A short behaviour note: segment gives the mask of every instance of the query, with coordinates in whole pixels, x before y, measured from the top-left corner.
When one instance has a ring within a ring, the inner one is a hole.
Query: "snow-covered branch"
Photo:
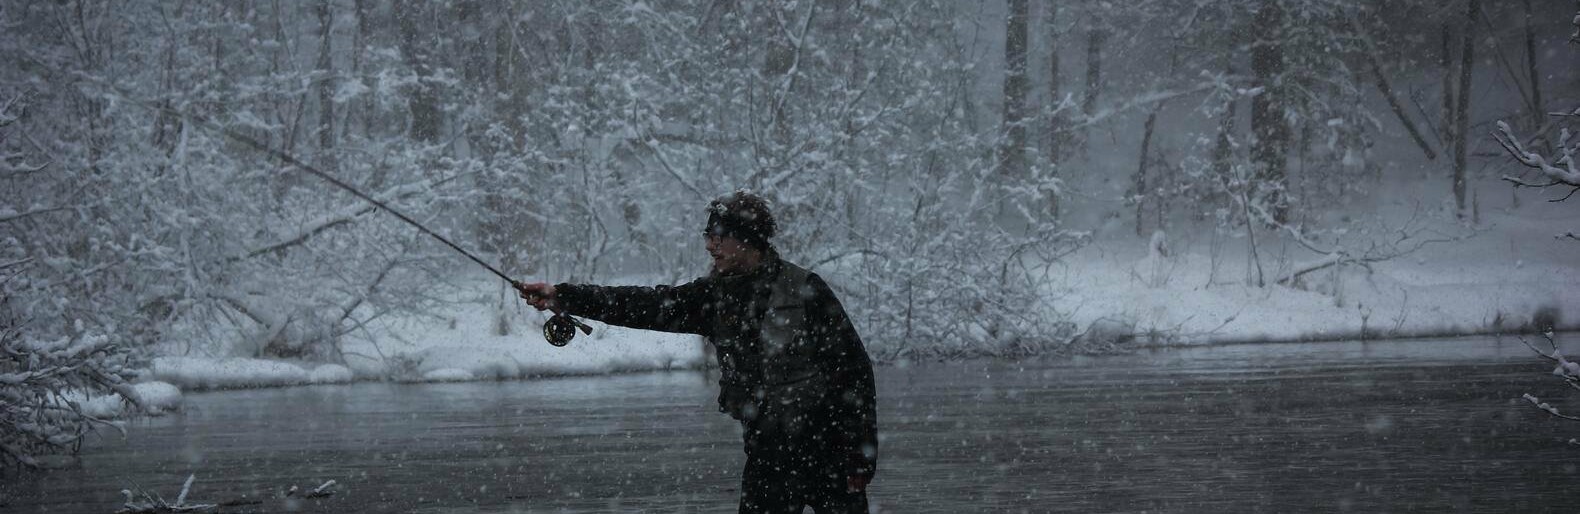
[[[1575,25],[1576,29],[1575,33],[1571,35],[1570,41],[1576,44],[1580,44],[1580,13],[1577,13],[1572,20],[1572,24]]]
[[[1406,113],[1383,69],[1379,56],[1388,55],[1378,49],[1376,43],[1368,32],[1361,24],[1353,12],[1348,12],[1346,18],[1350,26],[1367,50],[1361,53],[1365,56],[1372,71],[1379,91],[1384,97],[1396,117],[1406,129],[1411,138],[1423,152],[1429,160],[1436,160],[1436,153],[1427,142],[1420,131]]]
[[[52,163],[47,161],[40,164],[27,164],[28,156],[21,152],[12,152],[0,147],[0,178],[12,178],[37,172],[46,168]],[[20,114],[15,113],[23,99],[23,95],[12,95],[0,107],[0,129],[4,129],[18,121]],[[4,142],[9,134],[0,131],[0,142]]]
[[[1580,191],[1580,171],[1577,166],[1575,155],[1577,145],[1571,143],[1571,132],[1566,128],[1561,130],[1556,150],[1560,153],[1556,160],[1549,163],[1545,157],[1526,148],[1514,134],[1508,123],[1500,120],[1497,124],[1497,131],[1492,135],[1511,157],[1521,164],[1537,171],[1544,180],[1540,182],[1534,182],[1506,174],[1501,178],[1517,187],[1543,188],[1561,186],[1572,188],[1563,198],[1551,201],[1563,201]],[[1571,21],[1576,27],[1576,32],[1571,38],[1572,43],[1580,44],[1580,12]],[[1554,116],[1569,116],[1580,115],[1580,108],[1576,108],[1573,113],[1550,113]],[[1573,237],[1573,232],[1558,237]]]
[[[46,453],[75,451],[83,437],[95,427],[110,424],[85,410],[83,404],[70,395],[84,393],[116,393],[139,407],[143,406],[142,398],[128,384],[129,371],[123,368],[126,353],[104,336],[87,335],[55,341],[35,341],[25,337],[16,325],[0,327],[0,451],[3,459],[29,467],[38,466],[37,456]]]
[[[1223,81],[1215,80],[1196,84],[1192,86],[1180,89],[1156,91],[1137,95],[1129,100],[1120,104],[1106,107],[1073,123],[1069,128],[1076,129],[1092,126],[1102,122],[1109,118],[1131,110],[1176,98],[1203,92],[1223,87]]]
[[[31,174],[48,168],[51,162],[46,162],[38,164],[28,164],[20,160],[24,157],[17,154],[8,154],[4,155],[0,155],[0,177],[10,178],[15,176]]]
[[[774,108],[771,113],[770,128],[778,123],[783,115],[785,104],[789,99],[791,91],[795,86],[803,56],[806,38],[817,12],[817,6],[814,2],[809,5],[808,11],[802,22],[799,35],[790,34],[776,9],[775,19],[784,33],[784,37],[790,42],[793,50],[789,67],[786,71],[774,99]]]
[[[1518,187],[1528,187],[1543,188],[1563,185],[1580,189],[1580,172],[1574,158],[1575,147],[1570,144],[1571,134],[1567,129],[1561,131],[1558,147],[1561,155],[1555,162],[1550,163],[1541,155],[1526,148],[1513,133],[1507,122],[1498,121],[1498,131],[1494,133],[1494,139],[1518,162],[1527,167],[1539,171],[1545,182],[1531,182],[1514,176],[1504,175],[1503,180],[1513,183]]]
[[[1397,232],[1398,236],[1388,241],[1366,243],[1363,248],[1351,248],[1327,245],[1314,240],[1296,226],[1277,222],[1261,203],[1249,202],[1247,210],[1257,222],[1273,227],[1287,234],[1291,240],[1302,247],[1320,255],[1316,259],[1295,265],[1275,282],[1284,285],[1290,285],[1306,274],[1336,266],[1351,264],[1365,266],[1410,255],[1430,245],[1461,241],[1473,235],[1433,237],[1422,237],[1426,230],[1407,226],[1389,230],[1389,232]]]
[[[30,257],[13,260],[8,262],[0,263],[0,270],[3,270],[32,262],[34,259]]]
[[[1546,412],[1555,417],[1573,421],[1580,421],[1580,417],[1563,414],[1556,408],[1547,403],[1542,401],[1538,398],[1529,394],[1524,394],[1523,398],[1538,408]]]
[[[1406,236],[1407,241],[1403,240],[1384,245],[1371,245],[1359,253],[1346,249],[1335,249],[1324,252],[1292,227],[1284,226],[1297,242],[1306,248],[1324,254],[1315,260],[1295,265],[1288,273],[1278,279],[1278,283],[1287,285],[1310,273],[1331,267],[1349,264],[1365,266],[1410,255],[1429,245],[1456,242],[1464,239],[1469,236],[1460,236],[1436,238],[1421,238],[1414,234]],[[1399,244],[1409,242],[1403,246]]]
[[[683,174],[678,171],[671,164],[664,154],[663,151],[654,141],[650,134],[648,137],[641,137],[637,138],[640,143],[651,152],[659,163],[662,169],[690,192],[699,200],[703,200],[710,197],[705,194],[696,186]]]
[[[207,511],[216,508],[217,504],[186,503],[196,474],[189,474],[182,487],[174,503],[167,502],[160,495],[152,494],[139,487],[135,495],[131,490],[123,489],[121,493],[124,501],[121,509],[115,512],[119,514],[150,514]]]
[[[35,207],[28,210],[19,212],[8,210],[0,210],[0,223],[5,223],[18,220],[35,215],[51,212],[66,210],[66,207]]]
[[[1569,387],[1580,390],[1580,364],[1569,360],[1563,355],[1556,342],[1550,327],[1544,327],[1543,335],[1550,347],[1550,351],[1544,351],[1537,348],[1524,338],[1519,340],[1539,356],[1552,361],[1557,365],[1551,373],[1564,380]],[[1580,421],[1580,417],[1563,414],[1556,408],[1528,393],[1522,397],[1538,408],[1556,417],[1574,421]]]
[[[237,261],[277,252],[299,245],[328,230],[340,226],[349,224],[361,217],[377,209],[372,203],[360,202],[334,213],[322,216],[305,224],[292,234],[276,242],[252,250],[242,255],[230,257],[227,261]],[[405,199],[431,191],[437,186],[454,179],[458,176],[450,176],[393,186],[373,196],[377,200],[383,203]]]

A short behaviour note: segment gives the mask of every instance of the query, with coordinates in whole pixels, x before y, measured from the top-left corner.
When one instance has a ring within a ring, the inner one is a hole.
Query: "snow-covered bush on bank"
[[[41,455],[76,451],[85,437],[119,411],[119,400],[104,403],[93,398],[116,395],[136,403],[140,397],[128,383],[127,349],[109,335],[112,322],[92,312],[100,303],[89,297],[50,294],[68,288],[92,289],[115,284],[115,273],[104,273],[110,263],[84,264],[92,251],[103,250],[93,239],[73,241],[68,251],[57,255],[30,252],[22,241],[35,241],[24,227],[61,215],[73,206],[49,195],[21,194],[25,201],[6,198],[0,205],[0,463],[36,466]],[[17,125],[26,104],[23,94],[0,96],[0,180],[5,180],[9,197],[12,183],[47,171],[54,163],[19,142]]]
[[[0,318],[0,460],[29,467],[38,465],[38,458],[47,454],[76,452],[87,436],[100,427],[117,427],[108,420],[122,413],[122,399],[148,411],[142,392],[147,392],[162,409],[171,407],[169,385],[157,386],[141,391],[128,382],[131,373],[126,366],[127,352],[103,336],[92,335],[56,340],[38,340],[25,335],[22,326],[12,319]]]
[[[135,233],[118,233],[103,226],[62,230],[74,217],[102,215],[108,198],[92,195],[90,183],[71,190],[59,183],[33,190],[63,164],[43,156],[32,133],[19,137],[18,123],[24,116],[29,95],[13,94],[0,100],[0,180],[24,187],[6,189],[0,205],[0,463],[36,467],[44,454],[74,453],[89,434],[102,427],[120,428],[109,420],[135,413],[157,414],[177,409],[181,392],[169,383],[129,383],[134,374],[132,345],[163,319],[157,311],[127,303],[125,293],[147,291],[135,281],[151,277],[145,273],[159,254],[147,238]]]

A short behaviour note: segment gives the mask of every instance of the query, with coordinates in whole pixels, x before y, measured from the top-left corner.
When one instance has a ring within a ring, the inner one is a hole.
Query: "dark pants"
[[[868,500],[865,492],[847,493],[846,452],[836,447],[832,442],[843,439],[829,432],[830,423],[825,422],[820,412],[805,412],[790,408],[769,406],[760,415],[744,422],[746,463],[743,473],[742,494],[739,512],[743,514],[769,513],[782,514],[798,514],[808,505],[819,514],[864,514],[868,512]]]

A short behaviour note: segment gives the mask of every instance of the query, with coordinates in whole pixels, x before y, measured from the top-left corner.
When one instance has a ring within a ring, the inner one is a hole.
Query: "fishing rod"
[[[371,204],[444,244],[508,283],[513,289],[522,290],[522,283],[513,279],[492,265],[396,209],[341,180],[298,159],[286,151],[270,147],[252,138],[211,121],[199,115],[144,101],[103,80],[81,73],[73,73],[78,77],[108,89],[122,99],[140,107],[180,118],[271,156],[301,171],[306,172]],[[580,320],[556,309],[553,315],[543,324],[543,334],[546,341],[557,347],[567,346],[574,337],[577,329],[590,336],[592,328]],[[49,69],[54,69],[34,59],[29,59]]]

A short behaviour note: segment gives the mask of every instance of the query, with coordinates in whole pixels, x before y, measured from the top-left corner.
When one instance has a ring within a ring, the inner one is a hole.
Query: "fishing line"
[[[492,265],[464,249],[447,238],[428,228],[398,210],[327,173],[296,158],[286,151],[270,147],[250,137],[222,126],[198,115],[144,101],[101,79],[78,72],[69,74],[108,89],[121,99],[140,107],[180,118],[276,158],[296,169],[313,175],[371,204],[437,240],[507,282],[515,289],[520,290],[521,283],[513,279]],[[553,315],[543,324],[543,335],[548,342],[557,347],[565,346],[574,338],[577,328],[590,336],[592,328],[576,318],[555,310]],[[43,67],[61,73],[51,66],[28,57],[27,58]]]

